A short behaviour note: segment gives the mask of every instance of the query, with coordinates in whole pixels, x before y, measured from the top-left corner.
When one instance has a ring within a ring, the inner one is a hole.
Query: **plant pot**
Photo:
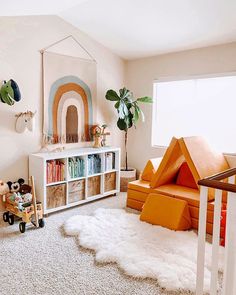
[[[125,168],[121,168],[120,173],[120,191],[123,192],[127,192],[128,187],[128,183],[132,181],[136,180],[136,169],[132,168],[128,168],[130,169],[127,171],[123,169]]]

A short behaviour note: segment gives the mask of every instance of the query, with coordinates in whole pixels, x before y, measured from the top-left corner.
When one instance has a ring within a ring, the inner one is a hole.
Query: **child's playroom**
[[[139,0],[61,0],[13,1],[1,1],[0,24],[0,162],[0,295],[52,295],[61,294],[78,295],[236,295],[236,128],[235,120],[236,98],[236,2],[229,0],[185,0],[181,1]]]

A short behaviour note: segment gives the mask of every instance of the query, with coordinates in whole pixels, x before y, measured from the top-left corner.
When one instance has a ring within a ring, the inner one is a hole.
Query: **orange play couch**
[[[223,154],[216,153],[210,148],[203,138],[199,137],[182,137],[181,139],[173,138],[162,159],[153,159],[149,160],[139,180],[134,181],[129,183],[127,197],[127,207],[129,207],[141,211],[148,195],[154,193],[187,201],[191,217],[192,227],[196,229],[198,228],[200,198],[200,192],[198,184],[199,180],[212,175],[223,171],[229,168],[229,166]],[[211,234],[213,229],[214,192],[215,191],[210,189],[208,196],[207,228],[207,232]],[[223,194],[223,203],[227,203],[227,196]],[[163,210],[168,210],[168,208],[163,208]]]

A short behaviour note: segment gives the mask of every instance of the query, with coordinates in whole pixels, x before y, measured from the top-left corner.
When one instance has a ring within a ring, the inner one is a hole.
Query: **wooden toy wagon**
[[[15,217],[21,218],[21,222],[19,224],[19,229],[21,233],[24,233],[26,229],[26,224],[31,223],[35,226],[38,227],[44,227],[45,223],[43,217],[43,212],[42,205],[41,203],[36,201],[35,188],[34,183],[34,179],[31,175],[30,181],[31,180],[32,201],[22,203],[19,207],[19,204],[15,202],[17,201],[11,199],[11,193],[8,194],[5,199],[5,206],[6,212],[4,212],[3,217],[4,222],[8,222],[11,225],[15,224],[14,223]]]

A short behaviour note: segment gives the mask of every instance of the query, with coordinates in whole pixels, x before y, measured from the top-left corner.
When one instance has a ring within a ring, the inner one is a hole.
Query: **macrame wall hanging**
[[[76,143],[86,141],[91,141],[90,134],[90,128],[96,120],[96,83],[97,79],[96,70],[96,61],[82,45],[72,36],[68,36],[52,44],[40,51],[42,55],[42,80],[44,108],[43,131],[43,145],[54,144]]]

